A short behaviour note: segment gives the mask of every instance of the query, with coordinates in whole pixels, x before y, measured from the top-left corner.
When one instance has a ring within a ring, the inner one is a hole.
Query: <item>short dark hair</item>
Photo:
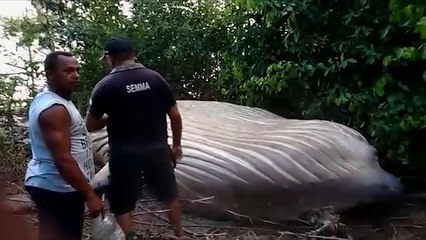
[[[74,56],[72,53],[64,51],[52,51],[54,52],[50,52],[46,57],[44,61],[44,66],[45,70],[55,70],[58,65],[58,60],[59,56],[63,56],[70,57]]]

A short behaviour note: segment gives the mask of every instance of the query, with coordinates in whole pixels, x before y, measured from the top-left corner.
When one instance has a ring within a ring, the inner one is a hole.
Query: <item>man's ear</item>
[[[45,70],[45,74],[47,81],[48,83],[52,77],[53,74],[52,70]]]

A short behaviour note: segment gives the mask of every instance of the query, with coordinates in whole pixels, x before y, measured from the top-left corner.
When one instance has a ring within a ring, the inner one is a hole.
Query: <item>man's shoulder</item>
[[[153,69],[145,68],[143,74],[145,74],[145,78],[146,76],[148,78],[159,86],[166,86],[163,84],[168,84],[168,83],[162,74],[157,71]]]
[[[153,69],[146,67],[144,68],[138,69],[145,72],[149,74],[151,74],[157,76],[161,76],[161,74],[157,71]]]
[[[47,91],[41,91],[43,92],[39,92],[33,99],[30,105],[32,109],[37,108],[41,110],[42,110],[45,108],[49,107],[54,104],[61,104],[65,105],[65,101],[51,92]]]
[[[113,75],[107,75],[103,77],[96,83],[95,88],[97,87],[104,86],[110,84],[112,76]]]
[[[110,86],[112,82],[112,76],[110,75],[106,75],[97,82],[94,87],[93,90],[94,93],[99,94],[99,92],[103,91],[104,90]]]
[[[48,94],[42,94],[36,97],[35,97],[29,108],[29,118],[30,122],[51,120],[57,118],[58,114],[69,113],[69,106],[70,105],[58,98],[55,98]]]
[[[146,77],[158,79],[156,78],[162,78],[161,74],[155,70],[147,67],[142,67],[144,68],[140,68],[132,70],[135,74],[136,73],[141,76]]]

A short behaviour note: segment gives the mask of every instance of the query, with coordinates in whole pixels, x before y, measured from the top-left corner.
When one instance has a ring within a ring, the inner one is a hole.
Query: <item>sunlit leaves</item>
[[[390,158],[406,161],[410,139],[404,139],[404,145],[396,144],[406,133],[418,128],[426,127],[424,123],[426,105],[422,99],[426,100],[425,82],[426,78],[426,44],[425,40],[426,28],[425,14],[426,2],[402,0],[376,1],[342,1],[338,0],[325,2],[307,1],[241,0],[236,3],[256,20],[253,25],[242,25],[243,29],[237,32],[237,38],[243,40],[236,42],[231,52],[234,57],[233,62],[239,62],[243,70],[238,69],[238,73],[246,73],[244,83],[240,85],[238,99],[246,103],[268,107],[274,98],[282,108],[294,110],[295,115],[302,117],[324,117],[339,120],[362,131],[379,150],[387,152]],[[241,74],[233,75],[239,79]],[[309,66],[309,70],[303,66]]]

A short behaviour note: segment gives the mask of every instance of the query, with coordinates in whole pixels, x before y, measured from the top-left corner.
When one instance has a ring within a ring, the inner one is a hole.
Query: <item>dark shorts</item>
[[[37,207],[39,231],[39,240],[46,240],[60,239],[71,240],[81,240],[82,238],[83,225],[84,221],[84,212],[85,202],[83,196],[78,192],[63,193],[59,192],[55,192],[35,187],[27,186],[26,189]]]
[[[156,196],[158,201],[162,202],[166,202],[177,198],[177,187],[172,160],[172,154],[170,148],[168,147],[159,147],[147,149],[129,149],[111,150],[110,159],[110,183],[107,195],[110,205],[111,212],[118,215],[130,212],[134,209],[137,201],[140,196],[143,184],[146,183]]]

